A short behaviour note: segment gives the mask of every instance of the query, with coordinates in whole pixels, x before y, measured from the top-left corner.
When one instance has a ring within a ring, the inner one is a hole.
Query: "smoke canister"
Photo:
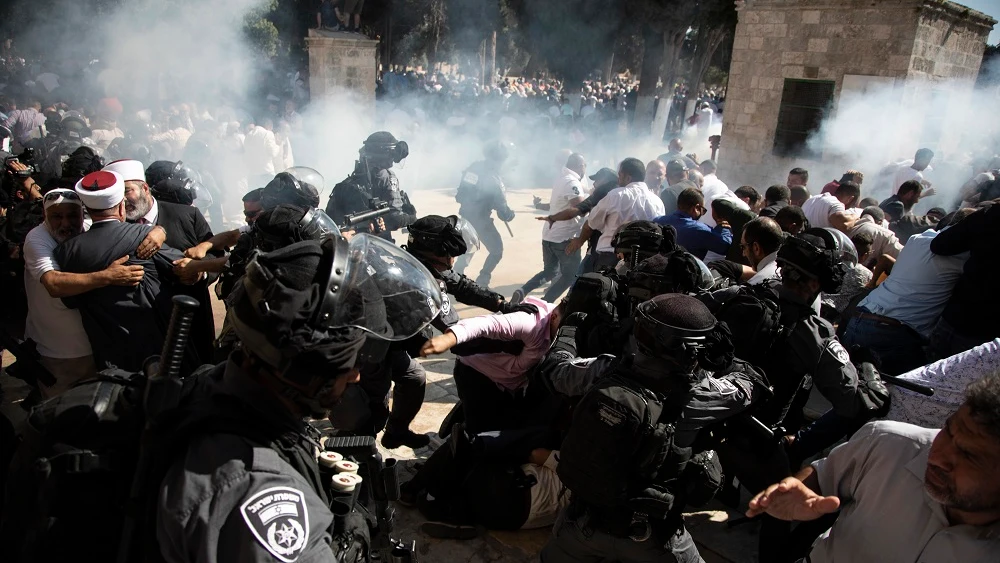
[[[359,467],[356,463],[349,461],[345,460],[341,460],[334,463],[334,470],[339,474],[347,473],[350,474],[357,474]]]
[[[352,473],[340,473],[333,476],[331,480],[331,484],[333,491],[340,493],[345,493],[354,491],[356,486],[362,482],[362,478],[356,474]]]
[[[331,451],[324,451],[319,454],[318,460],[321,467],[333,470],[337,462],[343,461],[343,456],[337,452]]]

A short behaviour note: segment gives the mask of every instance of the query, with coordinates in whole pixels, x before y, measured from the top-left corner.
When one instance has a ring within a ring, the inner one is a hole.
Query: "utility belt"
[[[574,497],[567,508],[567,515],[582,528],[588,528],[621,538],[628,538],[638,543],[654,538],[659,543],[666,543],[683,525],[683,520],[679,511],[673,511],[663,519],[650,519],[647,515],[623,506],[610,508],[591,505]]]

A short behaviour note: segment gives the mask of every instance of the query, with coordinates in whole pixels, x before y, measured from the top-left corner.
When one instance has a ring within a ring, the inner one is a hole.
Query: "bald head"
[[[653,160],[648,163],[645,170],[645,182],[649,188],[658,193],[666,177],[666,164],[659,160]]]
[[[683,151],[683,146],[679,138],[674,138],[669,141],[668,149],[673,152],[678,152],[678,153]]]
[[[586,171],[586,162],[583,156],[578,153],[572,153],[567,159],[565,163],[565,167],[577,173],[582,177]]]

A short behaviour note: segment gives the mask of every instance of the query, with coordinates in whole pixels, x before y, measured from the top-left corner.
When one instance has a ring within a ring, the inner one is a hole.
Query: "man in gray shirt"
[[[855,563],[957,561],[965,563],[1000,561],[1000,480],[996,479],[995,469],[1000,463],[1000,373],[994,373],[968,386],[964,404],[949,417],[941,431],[890,421],[868,423],[849,441],[795,475],[767,488],[751,500],[747,515],[752,517],[765,513],[782,520],[811,521],[840,510],[836,523],[817,540],[807,558],[812,563],[847,561]]]
[[[660,198],[664,205],[665,211],[665,215],[669,215],[677,210],[677,197],[684,189],[691,188],[700,188],[697,184],[689,178],[688,174],[689,170],[682,160],[677,159],[666,162],[666,177],[664,181],[664,187],[659,192]]]

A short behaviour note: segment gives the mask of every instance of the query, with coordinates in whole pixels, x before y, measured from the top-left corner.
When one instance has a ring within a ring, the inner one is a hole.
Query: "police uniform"
[[[369,545],[367,523],[354,508],[353,498],[344,504],[345,512],[329,508],[333,500],[318,466],[319,436],[305,424],[302,417],[324,418],[336,402],[345,403],[345,391],[363,361],[378,362],[386,348],[368,345],[391,334],[405,339],[419,331],[439,312],[440,296],[423,267],[383,240],[361,234],[349,241],[336,237],[302,241],[253,257],[226,314],[244,346],[223,365],[196,376],[189,394],[196,399],[183,402],[179,425],[160,424],[187,439],[158,454],[172,461],[159,484],[155,511],[155,531],[163,559],[173,562],[256,561],[359,562],[359,548]],[[379,512],[380,529],[391,530],[391,516]],[[171,456],[181,443],[186,446],[177,458]],[[388,313],[405,309],[409,315]]]
[[[375,210],[372,204],[373,199],[386,203],[391,211],[381,217],[385,225],[385,229],[377,234],[382,238],[391,241],[391,232],[404,228],[416,220],[416,210],[405,192],[400,189],[399,180],[391,168],[393,162],[401,162],[408,154],[408,148],[405,142],[399,141],[388,132],[382,131],[371,134],[365,141],[353,173],[333,189],[326,209],[327,213],[339,224],[344,221],[345,216]]]
[[[655,393],[664,406],[661,415],[652,420],[653,425],[671,423],[672,436],[667,456],[650,468],[641,460],[652,435],[640,439],[641,447],[627,452],[592,452],[599,458],[610,455],[618,469],[608,482],[571,484],[564,470],[571,464],[584,464],[595,457],[578,455],[574,460],[568,456],[573,427],[563,444],[559,475],[574,495],[570,506],[559,515],[550,540],[541,553],[542,563],[615,560],[624,562],[639,561],[702,561],[692,538],[684,528],[681,514],[685,498],[684,469],[690,450],[701,428],[737,414],[749,406],[755,397],[755,381],[764,379],[747,365],[741,365],[718,378],[703,369],[692,370],[668,364],[663,356],[651,355],[640,347],[630,360],[618,360],[609,355],[585,359],[575,358],[575,326],[562,326],[550,352],[539,367],[540,379],[555,391],[568,396],[584,396],[573,419],[573,425],[586,424],[600,429],[587,435],[620,431],[637,415],[615,403],[599,402],[596,412],[584,405],[588,395],[611,378],[617,378],[643,396],[648,407]],[[649,520],[644,533],[636,534],[636,523],[641,531],[647,524],[646,516],[631,507],[631,503],[603,505],[585,499],[584,488],[627,491],[643,496],[645,491],[665,484],[671,496],[672,505],[666,514]],[[692,299],[682,295],[667,295],[653,299]],[[599,470],[578,470],[583,475],[597,475]],[[711,317],[706,308],[702,313]]]
[[[464,172],[456,199],[460,205],[459,215],[469,221],[476,230],[483,244],[489,253],[475,282],[482,286],[488,286],[493,272],[503,257],[503,244],[501,236],[491,216],[494,210],[501,221],[511,221],[515,214],[509,207],[506,199],[504,183],[498,172],[498,166],[485,160],[475,162]],[[472,258],[463,255],[456,264],[455,271],[462,274]]]
[[[162,481],[157,505],[156,534],[164,560],[173,563],[230,561],[251,562],[298,561],[339,562],[332,545],[334,517],[329,508],[329,500],[320,482],[314,449],[319,445],[309,437],[307,424],[279,404],[274,394],[261,386],[231,358],[225,365],[218,392],[236,399],[245,407],[248,427],[254,420],[274,428],[281,451],[231,431],[208,433],[193,440]]]

